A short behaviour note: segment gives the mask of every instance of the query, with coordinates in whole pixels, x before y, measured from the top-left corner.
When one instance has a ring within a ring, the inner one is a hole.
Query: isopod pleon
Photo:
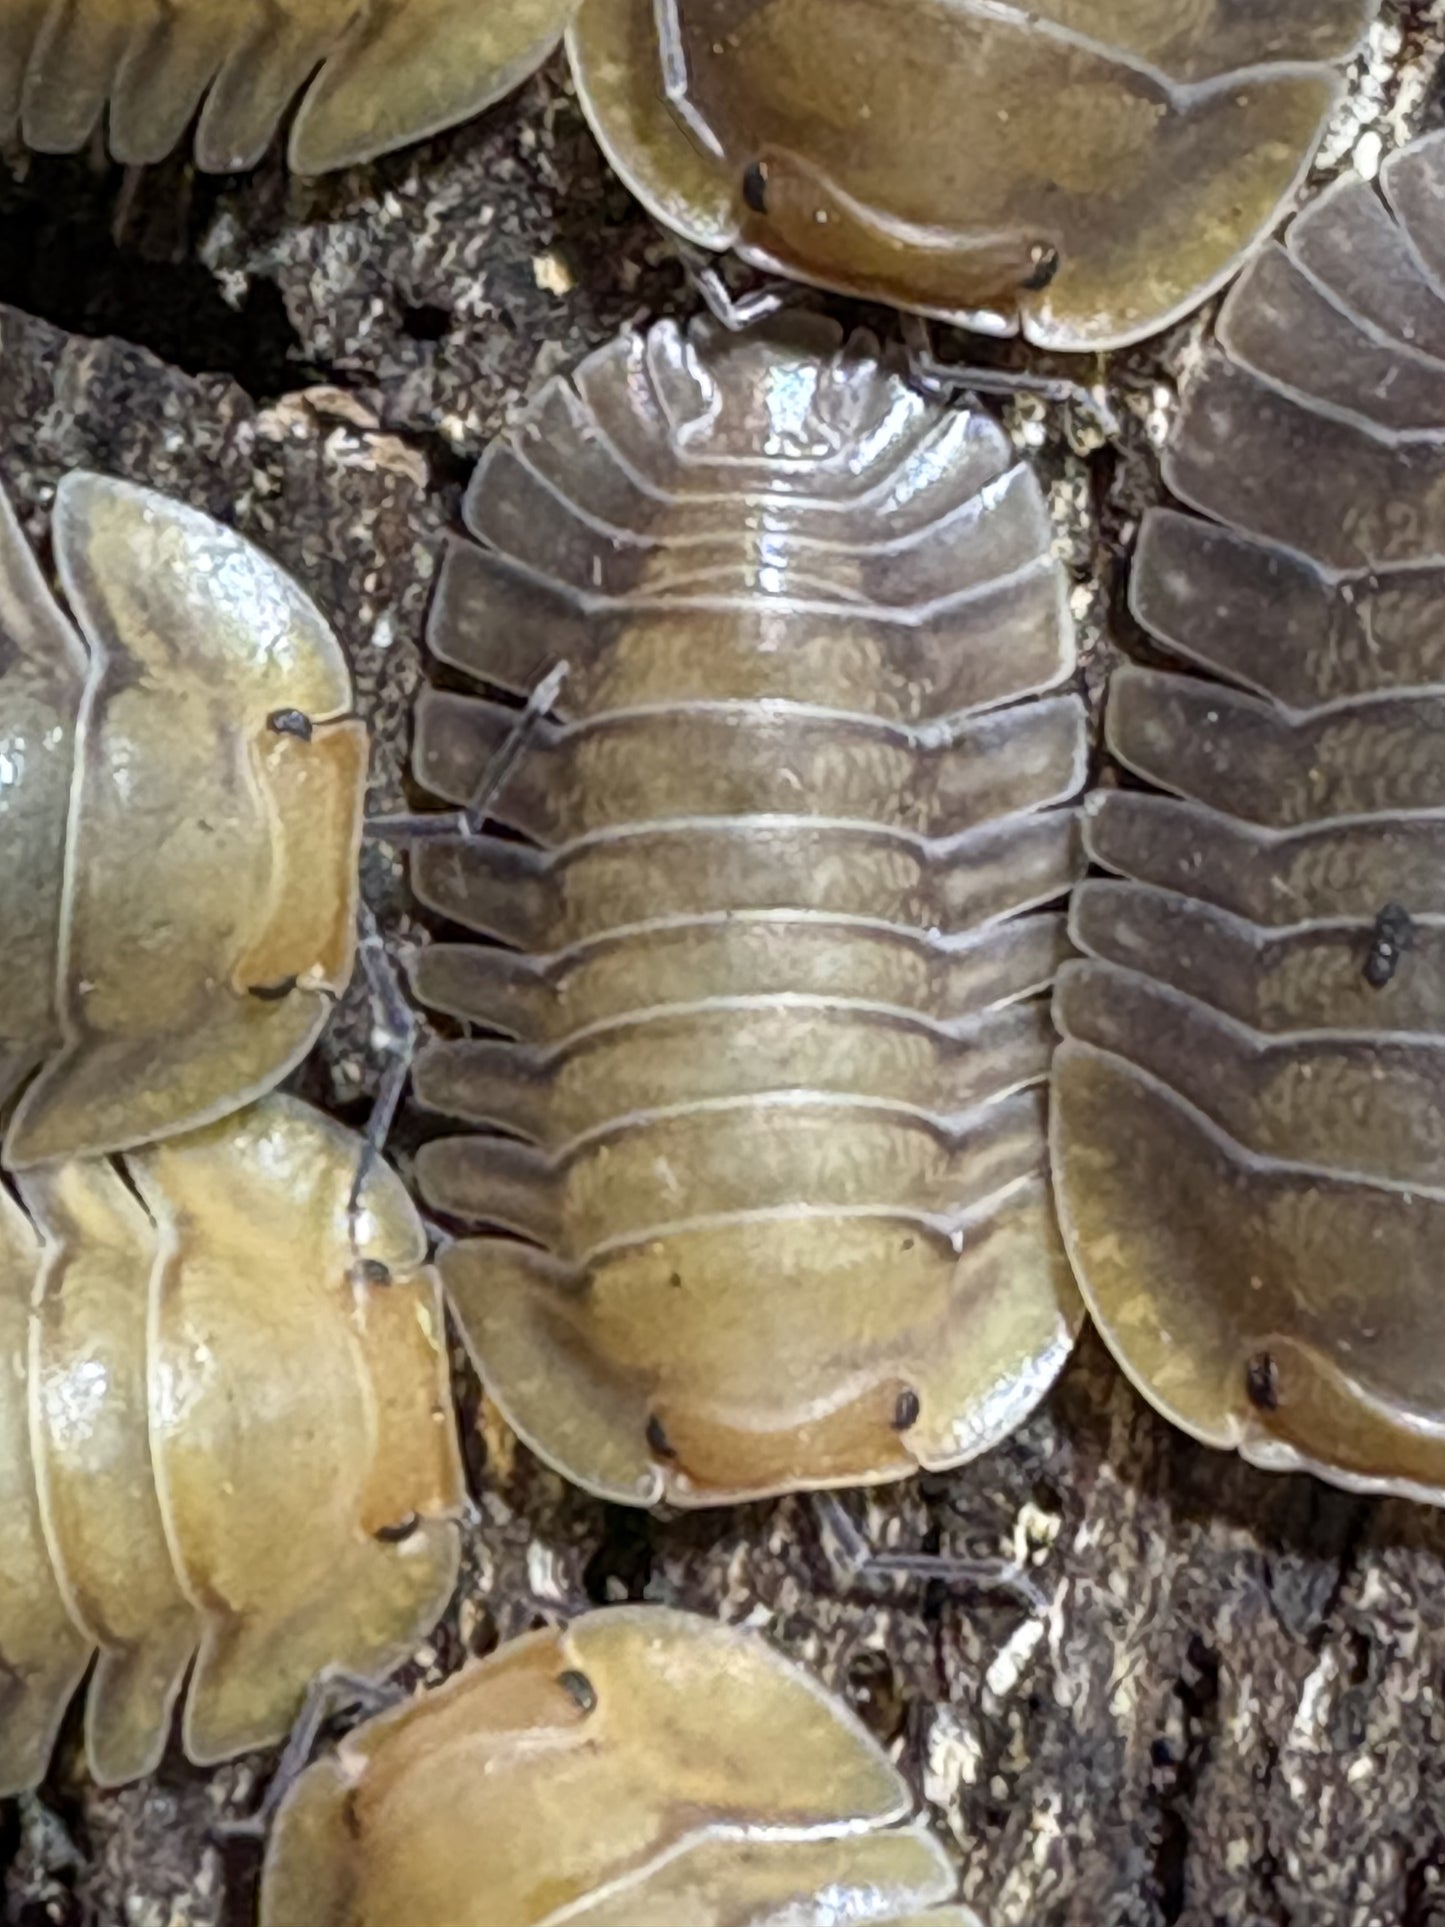
[[[919,1818],[908,1786],[856,1719],[800,1668],[781,1659],[757,1636],[659,1606],[613,1608],[516,1640],[421,1698],[364,1724],[300,1777],[283,1801],[267,1848],[259,1927],[350,1927],[424,1921],[428,1927],[677,1927],[745,1927],[784,1920],[806,1927],[844,1921],[981,1927],[971,1908],[950,1902],[957,1878],[946,1854]]]
[[[1219,346],[1189,390],[1164,463],[1169,488],[1199,514],[1156,510],[1143,529],[1131,593],[1138,618],[1188,669],[1125,668],[1112,685],[1106,734],[1114,757],[1140,783],[1098,793],[1085,816],[1088,853],[1113,879],[1086,882],[1075,896],[1072,934],[1088,960],[1067,964],[1058,983],[1053,1157],[1067,1242],[1093,1315],[1127,1371],[1164,1413],[1200,1438],[1270,1467],[1304,1466],[1344,1486],[1445,1500],[1445,1300],[1439,1286],[1445,1223],[1445,328],[1445,141],[1433,136],[1387,161],[1378,188],[1350,178],[1329,191],[1250,266],[1220,315]]]
[[[37,151],[65,152],[81,148],[104,119],[111,153],[124,164],[150,164],[171,151],[196,121],[195,154],[201,169],[225,172],[257,163],[298,94],[303,95],[288,135],[291,167],[307,175],[357,163],[478,114],[533,71],[556,45],[574,0],[341,0],[0,0],[0,141],[20,138]]]
[[[352,716],[349,672],[339,645],[314,605],[271,560],[208,517],[121,481],[75,472],[57,488],[52,526],[56,566],[75,625],[55,605],[8,504],[0,495],[0,900],[5,906],[5,968],[0,974],[0,1115],[18,1097],[3,1146],[10,1167],[130,1146],[210,1121],[271,1089],[309,1050],[352,970],[367,734]]]
[[[450,1406],[439,1288],[416,1213],[394,1172],[373,1166],[353,1228],[348,1203],[361,1146],[355,1135],[296,1100],[274,1096],[228,1121],[123,1158],[47,1164],[20,1177],[17,1198],[0,1190],[0,1797],[31,1786],[43,1777],[64,1708],[94,1656],[84,1715],[88,1765],[101,1783],[123,1783],[155,1767],[189,1666],[182,1738],[190,1758],[204,1765],[283,1738],[315,1676],[328,1667],[379,1677],[399,1665],[440,1616],[455,1582],[462,1486]]]
[[[1161,329],[1222,287],[1298,185],[1341,89],[1340,67],[1373,16],[1376,0],[1291,0],[1256,6],[1209,0],[1188,7],[1135,0],[1045,0],[1025,7],[966,0],[582,0],[568,39],[580,96],[609,159],[656,217],[705,249],[737,249],[761,268],[997,333],[1017,331],[1056,350],[1116,347]]]
[[[448,555],[430,630],[436,655],[499,688],[523,693],[565,658],[560,719],[539,728],[492,811],[526,841],[460,835],[423,844],[412,875],[426,905],[510,948],[437,945],[415,967],[420,997],[501,1036],[442,1042],[417,1062],[420,1100],[497,1134],[434,1141],[417,1161],[423,1193],[437,1211],[520,1235],[456,1242],[441,1261],[484,1379],[516,1430],[555,1466],[592,1491],[631,1502],[715,1503],[727,1496],[891,1478],[973,1457],[1023,1420],[1063,1365],[1079,1314],[1048,1201],[1043,1104],[1053,1040],[1045,996],[1064,943],[1059,901],[1078,869],[1075,797],[1086,773],[1086,716],[1073,692],[1074,639],[1041,489],[988,416],[923,399],[881,361],[873,339],[799,317],[747,339],[665,323],[608,347],[542,391],[524,421],[484,458],[466,499],[471,536]],[[468,802],[516,723],[514,710],[434,690],[419,706],[416,772],[434,792]]]

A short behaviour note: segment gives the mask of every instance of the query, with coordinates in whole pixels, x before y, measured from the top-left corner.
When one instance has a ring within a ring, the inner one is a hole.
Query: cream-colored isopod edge
[[[8,502],[0,492],[0,883],[6,968],[0,978],[0,1118],[13,1106],[0,1157],[9,1168],[124,1149],[214,1121],[274,1087],[309,1051],[353,968],[367,732],[353,715],[349,670],[339,643],[310,599],[270,558],[210,517],[126,481],[75,471],[56,488],[51,540],[70,619],[53,598]]]

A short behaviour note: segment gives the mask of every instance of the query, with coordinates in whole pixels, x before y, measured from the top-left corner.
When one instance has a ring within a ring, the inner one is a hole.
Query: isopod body
[[[1139,339],[1186,313],[1226,282],[1298,184],[1341,89],[1340,66],[1371,20],[1375,0],[1299,0],[1256,6],[1225,0],[1031,0],[1027,6],[990,0],[582,0],[568,38],[579,94],[609,159],[657,218],[706,249],[737,248],[760,267],[997,333],[1017,330],[1053,349],[1100,349]]]
[[[0,1206],[0,1797],[42,1778],[65,1706],[93,1658],[84,1714],[88,1765],[103,1784],[138,1778],[157,1764],[189,1668],[182,1736],[189,1756],[204,1765],[283,1738],[315,1676],[330,1666],[377,1677],[400,1663],[440,1615],[455,1583],[461,1491],[438,1288],[418,1218],[396,1174],[379,1165],[363,1187],[354,1243],[348,1204],[361,1141],[297,1100],[274,1096],[222,1124],[124,1157],[49,1164],[26,1173]]]
[[[289,160],[300,173],[318,173],[362,161],[465,120],[500,98],[543,61],[559,39],[573,0],[341,0],[0,0],[0,140],[22,139],[38,151],[67,152],[85,145],[104,118],[110,150],[124,164],[152,163],[172,150],[196,121],[195,152],[201,169],[220,172],[252,166],[261,158],[298,94],[302,97],[288,134]]]
[[[1140,784],[1096,794],[1085,817],[1089,854],[1112,878],[1085,882],[1074,899],[1073,933],[1086,958],[1059,977],[1054,1133],[1060,1208],[1076,1270],[1101,1331],[1151,1400],[1197,1437],[1271,1467],[1305,1466],[1345,1486],[1445,1500],[1445,1398],[1440,1254],[1445,1228],[1445,652],[1445,143],[1435,136],[1389,159],[1377,188],[1352,178],[1331,189],[1252,265],[1223,308],[1217,349],[1190,388],[1164,466],[1170,489],[1200,515],[1161,509],[1145,524],[1132,585],[1137,616],[1186,669],[1125,668],[1110,689],[1108,746]]]
[[[260,1908],[261,1927],[388,1927],[407,1920],[447,1927],[747,1927],[783,1920],[809,1927],[840,1921],[980,1927],[971,1909],[948,1901],[957,1879],[945,1853],[917,1817],[908,1786],[848,1711],[755,1636],[661,1607],[620,1607],[514,1641],[436,1690],[351,1732],[333,1755],[308,1769],[283,1800],[267,1851]]]
[[[480,465],[433,612],[436,655],[502,689],[523,692],[563,658],[562,717],[537,731],[492,810],[527,841],[459,836],[422,845],[412,875],[424,903],[509,948],[440,944],[420,955],[414,979],[422,999],[500,1035],[438,1044],[416,1066],[421,1100],[495,1133],[430,1143],[417,1163],[423,1192],[437,1211],[520,1235],[458,1241],[441,1262],[485,1381],[520,1434],[580,1484],[630,1502],[711,1503],[729,1495],[883,1479],[963,1461],[998,1440],[1034,1406],[1068,1355],[1078,1312],[1047,1198],[1043,1097],[1053,1040],[1045,998],[1064,939],[1058,901],[1077,870],[1075,796],[1086,771],[1085,713],[1073,692],[1074,640],[1041,490],[988,416],[924,400],[879,360],[876,342],[800,317],[747,339],[665,324],[615,343],[545,390]],[[418,711],[417,774],[437,793],[468,801],[515,723],[514,711],[434,690]]]
[[[0,1116],[14,1104],[2,1150],[11,1168],[133,1145],[211,1121],[269,1090],[307,1053],[350,975],[354,955],[358,849],[367,753],[342,650],[314,605],[271,560],[208,517],[121,481],[75,472],[57,488],[52,529],[57,568],[75,626],[53,599],[7,502],[0,496],[0,901],[5,907],[5,969],[0,974]]]

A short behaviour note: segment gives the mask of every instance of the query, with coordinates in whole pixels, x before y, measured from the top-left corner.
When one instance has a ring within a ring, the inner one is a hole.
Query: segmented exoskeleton
[[[422,846],[413,873],[425,904],[512,948],[436,946],[415,967],[421,998],[505,1037],[439,1044],[416,1065],[421,1100],[498,1132],[425,1146],[418,1178],[436,1210],[521,1234],[455,1243],[442,1263],[486,1382],[519,1432],[572,1478],[611,1497],[705,1503],[733,1494],[887,1478],[967,1459],[1004,1435],[1039,1399],[1070,1349],[1078,1310],[1052,1220],[1044,1158],[1044,1089],[1053,1041],[1044,995],[1064,944],[1058,901],[1078,867],[1074,797],[1086,772],[1086,717],[1076,694],[1051,694],[1074,670],[1073,634],[1040,488],[987,415],[928,402],[880,362],[876,345],[815,318],[740,339],[666,323],[615,343],[545,390],[481,464],[466,501],[470,540],[448,554],[430,633],[437,656],[505,690],[524,692],[565,658],[559,720],[543,725],[492,808],[528,842],[461,836]],[[433,691],[418,711],[417,774],[442,796],[468,801],[516,720],[503,706]]]
[[[57,569],[75,624],[57,607],[4,497],[0,493],[0,903],[4,909],[5,968],[0,974],[0,1118],[12,1106],[2,1157],[12,1168],[130,1146],[211,1121],[270,1090],[310,1049],[353,968],[358,848],[367,756],[365,728],[352,716],[350,675],[339,644],[310,600],[276,565],[229,529],[148,489],[74,472],[57,489],[51,529]]]
[[[333,1755],[311,1767],[284,1798],[268,1848],[260,1906],[260,1927],[367,1927],[367,1923],[425,1921],[432,1927],[545,1927],[673,1927],[682,1922],[830,1927],[838,1921],[980,1927],[971,1909],[949,1902],[957,1876],[897,1771],[848,1710],[756,1636],[657,1606],[608,1609],[514,1641],[434,1692],[352,1731]]]
[[[154,162],[173,149],[196,119],[195,154],[200,168],[221,172],[251,166],[261,158],[298,93],[304,95],[289,131],[289,159],[296,171],[313,174],[365,160],[479,113],[536,68],[556,44],[574,0],[0,0],[0,141],[21,137],[35,149],[63,153],[83,146],[103,121],[113,156],[129,165]]]
[[[283,1738],[315,1676],[329,1668],[376,1677],[399,1665],[440,1616],[455,1583],[462,1486],[449,1394],[439,1289],[416,1213],[395,1173],[373,1165],[355,1213],[348,1209],[362,1141],[297,1100],[274,1096],[221,1124],[124,1157],[46,1164],[22,1175],[16,1196],[0,1186],[0,1798],[42,1779],[66,1704],[93,1659],[84,1719],[89,1768],[105,1784],[139,1777],[158,1763],[189,1667],[182,1735],[190,1758],[204,1765]]]
[[[1125,668],[1111,686],[1107,730],[1113,756],[1144,783],[1093,796],[1085,820],[1089,855],[1117,879],[1086,882],[1075,897],[1072,933],[1089,960],[1068,965],[1059,982],[1054,1164],[1071,1255],[1101,1331],[1150,1399],[1197,1436],[1268,1466],[1305,1466],[1341,1484],[1445,1500],[1445,1401],[1440,1253],[1445,1236],[1445,328],[1445,141],[1436,135],[1388,159],[1378,189],[1351,177],[1320,198],[1255,262],[1224,305],[1216,350],[1189,389],[1164,464],[1170,489],[1202,516],[1161,509],[1144,526],[1132,589],[1135,613],[1188,670]]]

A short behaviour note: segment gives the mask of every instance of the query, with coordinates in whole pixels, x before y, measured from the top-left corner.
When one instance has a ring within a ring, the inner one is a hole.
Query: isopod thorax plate
[[[1222,310],[1217,349],[1190,388],[1164,466],[1171,490],[1200,514],[1158,510],[1143,529],[1132,589],[1138,618],[1188,669],[1125,668],[1111,688],[1107,742],[1134,782],[1093,796],[1085,820],[1089,854],[1113,879],[1086,882],[1074,898],[1073,935],[1088,959],[1064,968],[1056,997],[1055,1169],[1065,1234],[1090,1307],[1119,1360],[1158,1407],[1200,1438],[1271,1466],[1305,1466],[1344,1485],[1445,1499],[1445,1300],[1439,1280],[1445,1233],[1445,276],[1445,140],[1435,136],[1389,159],[1377,188],[1349,178],[1328,192],[1252,264]]]
[[[759,266],[830,287],[1065,350],[1113,347],[1160,330],[1223,285],[1299,183],[1342,85],[1339,68],[1373,16],[1375,0],[1197,0],[1031,0],[1027,6],[991,0],[583,0],[568,35],[580,95],[609,159],[658,219],[708,249],[737,248]]]
[[[427,1145],[417,1170],[433,1209],[516,1234],[453,1244],[442,1264],[486,1382],[521,1435],[576,1481],[621,1500],[699,1503],[787,1488],[877,1480],[961,1462],[997,1441],[1031,1410],[1068,1355],[1078,1315],[1048,1196],[1043,1096],[1053,1042],[1045,997],[1064,941],[1060,901],[1078,868],[1075,797],[1086,774],[1085,712],[1073,692],[1074,641],[1042,492],[987,415],[926,401],[880,361],[875,342],[801,317],[745,339],[664,324],[614,343],[544,391],[479,467],[435,605],[430,642],[443,661],[517,694],[565,658],[563,695],[492,807],[516,839],[459,837],[422,846],[413,879],[427,905],[508,948],[439,944],[418,959],[421,998],[495,1034],[439,1044],[417,1063],[421,1100],[491,1132]],[[417,774],[434,792],[468,801],[515,724],[513,710],[434,690],[419,708]]]

